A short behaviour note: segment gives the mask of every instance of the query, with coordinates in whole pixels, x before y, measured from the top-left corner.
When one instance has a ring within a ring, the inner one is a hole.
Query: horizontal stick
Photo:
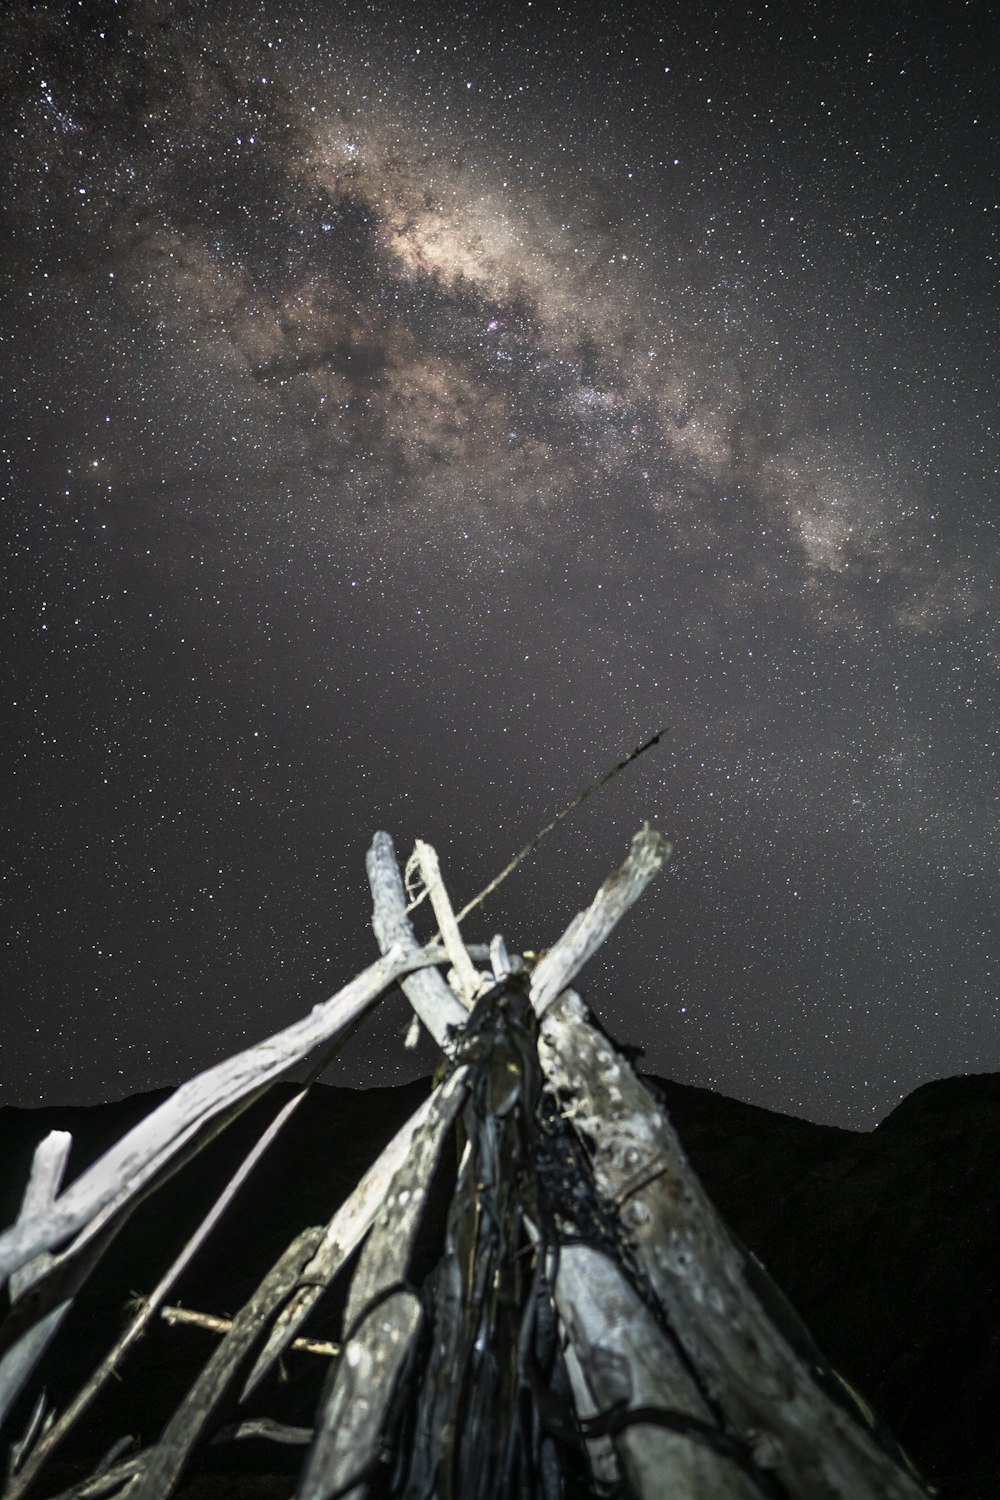
[[[169,1325],[185,1325],[224,1335],[232,1329],[234,1320],[178,1306],[168,1305],[160,1309],[160,1318]],[[288,1347],[294,1350],[330,1357],[339,1356],[342,1347],[336,1343],[299,1337],[292,1340]]]
[[[757,1465],[772,1472],[787,1494],[799,1500],[918,1500],[925,1492],[877,1445],[865,1428],[825,1392],[817,1377],[823,1374],[793,1347],[761,1298],[765,1273],[759,1268],[753,1273],[692,1168],[663,1106],[654,1100],[627,1060],[589,1020],[581,998],[569,990],[541,1018],[538,1058],[590,1160],[595,1184],[603,1200],[616,1206],[623,1233],[638,1268],[657,1299],[665,1319],[701,1389]]]

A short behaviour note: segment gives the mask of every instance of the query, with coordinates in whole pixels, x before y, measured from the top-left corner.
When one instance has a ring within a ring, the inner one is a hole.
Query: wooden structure
[[[406,884],[432,903],[441,935],[425,945],[414,936],[392,840],[376,834],[367,862],[380,958],[302,1020],[188,1081],[66,1188],[60,1187],[70,1137],[55,1131],[38,1145],[18,1220],[0,1236],[0,1275],[10,1297],[0,1334],[0,1422],[9,1417],[80,1286],[135,1206],[274,1083],[308,1060],[321,1073],[346,1029],[397,982],[444,1054],[436,1086],[328,1222],[296,1236],[234,1319],[201,1318],[221,1335],[201,1373],[156,1442],[138,1451],[112,1453],[97,1472],[66,1495],[163,1500],[180,1486],[194,1454],[219,1429],[304,1444],[297,1500],[392,1494],[412,1500],[616,1495],[678,1500],[914,1500],[926,1492],[892,1446],[876,1442],[863,1410],[821,1358],[776,1288],[727,1230],[689,1166],[666,1113],[571,988],[574,978],[670,856],[667,841],[646,827],[592,902],[540,958],[510,956],[499,936],[488,947],[465,946],[430,845],[417,843]],[[199,1318],[169,1305],[169,1292],[309,1086],[308,1082],[272,1121],[199,1228],[67,1409],[55,1416],[39,1400],[27,1431],[11,1445],[5,1500],[43,1492],[44,1464],[114,1370],[128,1378],[127,1351],[153,1317]],[[307,1336],[309,1314],[350,1260],[353,1266],[340,1347],[323,1346],[331,1368],[310,1430],[239,1418],[240,1406],[272,1377],[283,1350]],[[439,1260],[421,1287],[406,1278],[444,1141],[458,1133],[457,1180]]]

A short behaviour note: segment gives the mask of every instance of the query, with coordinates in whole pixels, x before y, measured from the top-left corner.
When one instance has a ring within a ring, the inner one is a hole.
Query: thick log
[[[441,1084],[399,1130],[328,1223],[315,1254],[303,1271],[299,1285],[278,1317],[241,1394],[241,1402],[250,1396],[293,1340],[312,1309],[367,1233],[384,1202],[394,1176],[407,1159],[415,1135],[425,1124],[445,1084]]]
[[[634,1493],[643,1500],[660,1500],[668,1494],[683,1500],[704,1496],[716,1500],[760,1500],[761,1492],[733,1458],[717,1451],[701,1436],[702,1427],[725,1445],[726,1437],[677,1352],[619,1268],[608,1256],[586,1244],[561,1245],[555,1287],[555,1302],[591,1397],[591,1405],[577,1411],[585,1419],[596,1410],[605,1414],[616,1407],[662,1409],[680,1419],[692,1419],[691,1434],[648,1423],[629,1424],[613,1436],[614,1447]]]
[[[617,1209],[635,1261],[658,1300],[665,1319],[710,1402],[723,1413],[728,1431],[747,1446],[759,1468],[773,1471],[789,1496],[799,1500],[915,1500],[924,1493],[913,1479],[876,1446],[863,1426],[825,1391],[808,1365],[790,1347],[749,1283],[746,1262],[692,1170],[662,1106],[655,1101],[617,1050],[589,1021],[581,998],[570,991],[547,1010],[540,1025],[539,1054],[542,1066],[590,1156],[596,1187]]]
[[[330,999],[314,1007],[308,1015],[278,1033],[203,1072],[185,1084],[129,1132],[47,1208],[20,1220],[0,1237],[0,1285],[28,1261],[84,1230],[87,1238],[99,1232],[119,1208],[148,1185],[206,1124],[224,1112],[237,1113],[292,1067],[339,1034],[398,979],[419,968],[443,961],[443,949],[406,951],[390,950]]]
[[[616,1453],[610,1438],[602,1435],[585,1438],[585,1447],[595,1496],[618,1495],[622,1493],[621,1472]],[[563,1357],[566,1367],[575,1411],[578,1419],[583,1423],[598,1415],[599,1407],[592,1394],[575,1344],[563,1323]]]
[[[530,994],[533,1007],[540,1016],[571,982],[669,859],[673,846],[662,836],[647,825],[632,838],[629,854],[622,866],[605,880],[590,906],[575,917],[563,935],[538,962],[532,976]]]
[[[356,1500],[365,1494],[378,1462],[379,1442],[386,1411],[409,1352],[419,1331],[422,1315],[419,1299],[412,1291],[401,1289],[386,1298],[365,1324],[364,1335],[348,1343],[309,1453],[295,1500]]]

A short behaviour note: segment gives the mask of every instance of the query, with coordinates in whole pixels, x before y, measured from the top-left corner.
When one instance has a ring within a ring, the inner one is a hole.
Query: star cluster
[[[960,10],[731,6],[680,14],[525,3],[483,7],[19,0],[5,23],[2,156],[9,251],[0,312],[9,680],[5,1098],[90,1100],[168,1082],[294,1017],[371,956],[362,854],[375,827],[435,842],[456,901],[478,887],[577,789],[662,723],[671,732],[498,892],[476,931],[535,948],[553,939],[649,817],[676,840],[672,869],[587,974],[588,997],[613,1031],[645,1048],[648,1068],[811,1117],[867,1127],[925,1077],[1000,1067],[996,1025],[997,732],[996,519],[997,113],[987,21]],[[373,1084],[427,1071],[431,1054],[402,1049],[403,1008],[393,1003],[346,1050],[340,1077]]]

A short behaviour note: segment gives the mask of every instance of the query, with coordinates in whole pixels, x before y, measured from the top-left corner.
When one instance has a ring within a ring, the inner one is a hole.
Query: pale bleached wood
[[[555,1286],[555,1302],[592,1400],[578,1412],[581,1417],[608,1411],[620,1403],[632,1409],[644,1407],[663,1409],[718,1431],[714,1416],[678,1355],[615,1261],[594,1247],[577,1243],[560,1246]],[[634,1493],[643,1500],[661,1500],[665,1494],[689,1500],[704,1496],[716,1500],[760,1500],[761,1492],[736,1463],[693,1437],[650,1424],[636,1423],[616,1434],[612,1442]]]
[[[466,1096],[466,1068],[448,1078],[434,1097],[426,1119],[414,1135],[406,1158],[394,1175],[356,1267],[346,1307],[344,1352],[334,1371],[317,1415],[316,1432],[296,1494],[299,1500],[327,1500],[334,1495],[352,1497],[362,1494],[376,1459],[396,1381],[423,1320],[420,1301],[412,1291],[395,1288],[404,1280],[443,1140]]]
[[[496,934],[492,939],[489,946],[489,959],[494,979],[497,983],[512,975],[522,972],[524,968],[524,959],[519,955],[511,955],[508,950],[502,934]]]
[[[0,1237],[0,1285],[23,1264],[82,1231],[88,1237],[98,1232],[121,1206],[145,1187],[205,1124],[225,1111],[247,1107],[266,1088],[320,1046],[337,1036],[394,982],[417,969],[443,961],[444,950],[391,949],[332,998],[314,1007],[310,1014],[263,1041],[210,1068],[180,1087],[77,1179],[46,1210],[20,1220]]]
[[[41,1140],[35,1150],[18,1220],[30,1219],[47,1211],[59,1190],[72,1145],[72,1135],[67,1131],[53,1130]],[[22,1267],[12,1275],[10,1282],[10,1298],[15,1301],[35,1282],[46,1268],[48,1263],[43,1252],[38,1260]]]
[[[307,1446],[312,1442],[314,1435],[313,1429],[279,1422],[265,1417],[246,1420],[223,1429],[212,1437],[212,1445],[232,1440],[261,1439],[291,1446]]]
[[[281,1312],[247,1380],[240,1398],[242,1402],[251,1395],[290,1344],[315,1305],[367,1233],[385,1199],[393,1178],[408,1156],[414,1137],[427,1120],[443,1087],[441,1083],[397,1132],[326,1226],[315,1254],[304,1270],[299,1285]],[[467,1069],[455,1071],[460,1072],[467,1078]]]
[[[539,1016],[572,981],[669,859],[673,846],[660,834],[647,825],[632,838],[629,854],[622,866],[605,880],[590,906],[575,917],[563,935],[538,962],[532,975],[530,994],[533,1008]]]
[[[406,1360],[419,1331],[423,1315],[419,1299],[412,1291],[401,1289],[386,1298],[365,1325],[365,1337],[350,1341],[338,1366],[335,1383],[325,1404],[324,1420],[317,1429],[295,1495],[298,1500],[361,1500],[375,1471],[385,1413]]]
[[[36,1444],[10,1488],[4,1494],[3,1500],[20,1500],[42,1468],[110,1379],[118,1374],[119,1368],[128,1351],[141,1336],[172,1288],[217,1225],[257,1163],[308,1092],[303,1088],[284,1105],[245,1157],[220,1195],[148,1297],[144,1299],[129,1324],[80,1390]]]
[[[355,1271],[345,1312],[345,1326],[348,1330],[361,1318],[367,1306],[389,1285],[405,1276],[414,1241],[426,1206],[427,1197],[444,1138],[465,1101],[469,1070],[463,1066],[449,1075],[435,1092],[425,1119],[413,1136],[407,1155],[394,1174],[382,1201]]]
[[[376,939],[383,954],[395,947],[405,953],[420,951],[420,946],[413,932],[406,910],[406,897],[391,836],[385,832],[376,832],[366,858],[366,868],[373,901],[372,924]],[[451,1028],[462,1028],[468,1013],[437,971],[413,972],[401,981],[401,987],[413,1009],[439,1046],[448,1053],[454,1047],[449,1034]]]
[[[876,1445],[863,1427],[823,1390],[802,1358],[790,1347],[749,1283],[746,1262],[689,1164],[668,1117],[614,1046],[589,1021],[581,998],[570,991],[547,1009],[540,1024],[539,1055],[543,1070],[588,1151],[597,1188],[617,1208],[632,1256],[658,1299],[665,1318],[710,1401],[724,1414],[728,1430],[748,1445],[759,1467],[773,1470],[793,1500],[916,1500],[925,1492]]]
[[[71,1296],[54,1305],[0,1357],[0,1427],[6,1419],[17,1397],[63,1321],[72,1303]],[[30,1220],[46,1213],[58,1192],[72,1144],[72,1137],[68,1132],[53,1130],[36,1146],[18,1220]],[[17,1303],[48,1270],[52,1259],[48,1251],[44,1251],[14,1272],[10,1279],[10,1295],[12,1303]]]
[[[636,759],[658,743],[668,729],[664,728],[632,750],[624,759],[603,773],[562,809],[520,849],[502,870],[489,883],[458,912],[456,920],[461,923],[467,915],[497,889],[529,854],[586,800],[593,795],[630,765]]]
[[[53,1497],[52,1500],[96,1500],[115,1491],[115,1500],[122,1500],[131,1494],[130,1481],[134,1481],[142,1472],[146,1458],[145,1451],[132,1455],[95,1474]]]
[[[622,1494],[621,1472],[613,1444],[607,1436],[593,1436],[584,1440],[595,1496]],[[599,1407],[590,1390],[575,1343],[571,1341],[563,1324],[563,1357],[566,1367],[575,1411],[578,1419],[584,1421],[598,1415]]]
[[[441,873],[439,860],[435,848],[425,840],[416,839],[413,856],[437,920],[439,933],[455,971],[457,993],[466,1010],[471,1010],[476,998],[489,984],[478,972],[465,947]]]

